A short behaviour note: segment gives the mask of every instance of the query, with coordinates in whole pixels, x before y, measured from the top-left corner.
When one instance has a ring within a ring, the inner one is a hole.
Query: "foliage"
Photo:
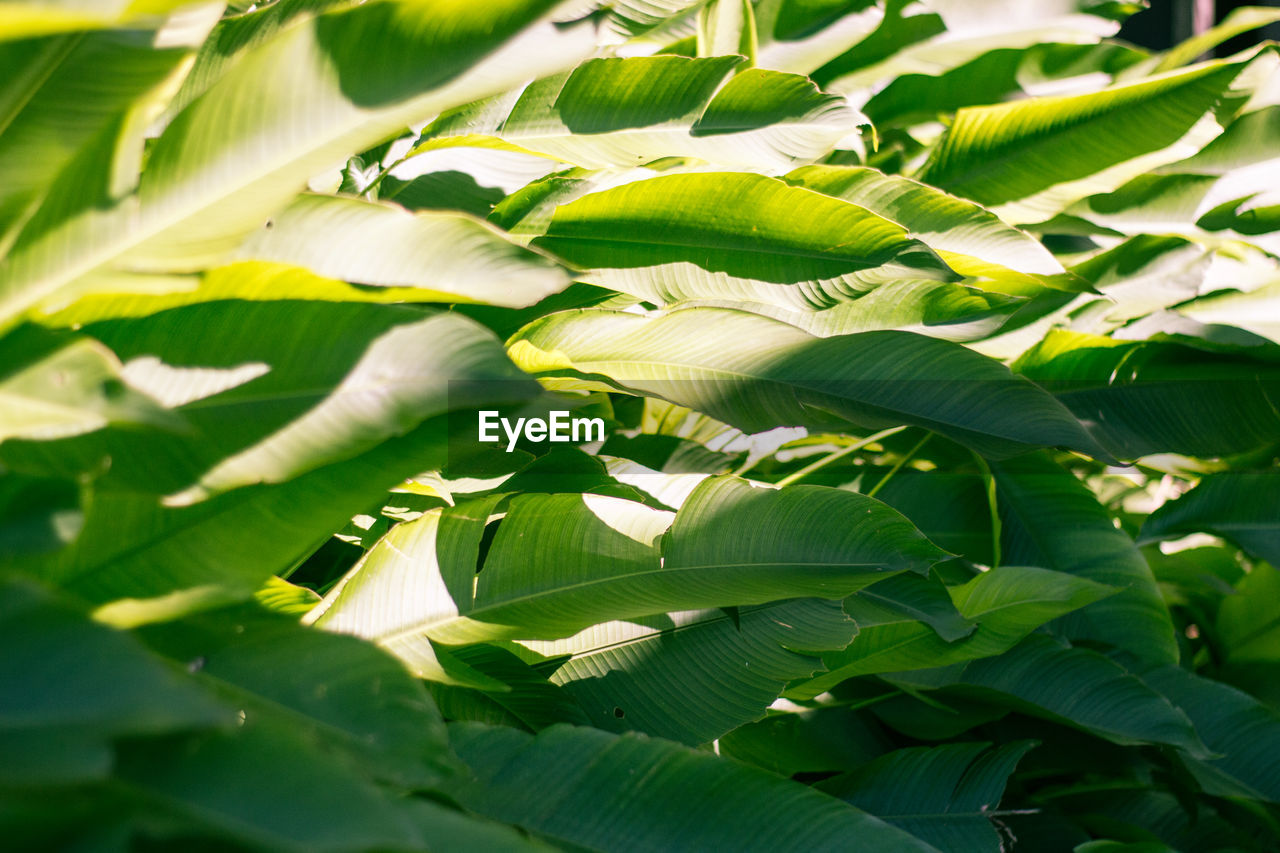
[[[254,3],[20,1],[0,3],[0,786],[6,849],[451,850],[1280,850],[1280,117],[1280,54],[1270,45],[1218,60],[1200,56],[1275,14],[1253,8],[1171,52],[1152,54],[1112,38],[1138,4],[1059,0],[664,0],[556,3],[551,0],[288,0]],[[562,443],[478,441],[478,412],[528,419],[559,411],[604,422],[605,433]]]

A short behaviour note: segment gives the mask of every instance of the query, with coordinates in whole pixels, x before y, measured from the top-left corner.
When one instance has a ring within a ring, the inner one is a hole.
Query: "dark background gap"
[[[1231,0],[1153,0],[1151,7],[1129,18],[1118,33],[1118,38],[1136,45],[1156,50],[1166,49],[1219,22],[1234,9],[1243,6],[1261,6],[1280,7],[1280,0],[1255,0],[1251,2],[1238,2]],[[1230,39],[1212,52],[1215,57],[1229,56],[1264,40],[1280,40],[1280,24],[1274,24]]]

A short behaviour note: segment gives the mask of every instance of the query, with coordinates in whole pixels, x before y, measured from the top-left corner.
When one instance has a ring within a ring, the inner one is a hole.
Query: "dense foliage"
[[[272,4],[50,0],[0,3],[0,842],[7,850],[514,850],[1265,851],[1280,849],[1280,57],[1271,45],[1215,60],[1204,53],[1280,13],[1246,8],[1195,41],[1155,55],[1112,39],[1137,4],[1083,0],[576,0],[280,0]],[[605,422],[603,442],[478,441],[479,412],[526,420],[560,410]]]

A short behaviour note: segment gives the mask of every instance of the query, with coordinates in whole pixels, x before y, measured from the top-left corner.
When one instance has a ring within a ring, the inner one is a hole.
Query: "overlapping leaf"
[[[120,197],[102,182],[112,156],[110,139],[86,151],[50,184],[45,203],[28,219],[0,273],[0,316],[7,318],[48,299],[83,277],[78,287],[111,287],[120,273],[156,273],[197,270],[222,258],[239,240],[289,201],[314,173],[397,132],[405,124],[502,88],[538,68],[554,70],[588,48],[589,31],[581,25],[557,29],[543,17],[553,4],[509,2],[483,6],[380,2],[294,20],[273,38],[246,51],[219,80],[171,121],[149,150],[147,168],[134,193]]]
[[[757,489],[733,478],[715,478],[700,485],[675,515],[624,499],[592,495],[524,495],[513,498],[479,567],[479,542],[495,500],[430,513],[390,531],[309,617],[323,627],[374,638],[429,676],[448,678],[433,644],[456,644],[499,639],[557,639],[601,622],[709,607],[762,604],[785,598],[812,596],[838,599],[894,571],[924,571],[944,555],[903,518],[876,501],[836,490],[805,486],[782,491]],[[748,518],[753,529],[747,537],[740,528]],[[858,518],[862,523],[850,527],[845,518]]]
[[[694,157],[720,166],[758,169],[767,173],[781,171],[798,162],[811,162],[821,157],[865,120],[839,97],[823,94],[803,76],[740,67],[742,59],[732,56],[693,59],[676,56],[591,59],[570,72],[538,80],[521,89],[445,113],[425,128],[421,138],[426,148],[486,135],[516,146],[584,167],[633,166],[672,156]]]
[[[569,844],[627,850],[726,847],[742,850],[775,850],[780,846],[828,849],[842,848],[852,837],[883,851],[931,851],[935,848],[842,802],[787,780],[663,741],[636,735],[620,736],[588,728],[557,726],[535,737],[515,730],[469,723],[451,725],[451,740],[461,757],[476,771],[477,781],[456,792],[463,804],[485,814]],[[732,798],[719,795],[721,790],[733,790]]]
[[[520,367],[542,376],[606,377],[613,387],[660,397],[698,410],[752,433],[782,425],[833,426],[845,420],[870,430],[908,423],[930,428],[990,455],[1008,455],[1039,445],[1066,445],[1101,457],[1106,455],[1062,405],[1036,386],[1013,378],[1003,366],[954,344],[904,332],[882,331],[819,339],[782,322],[727,309],[694,308],[654,317],[607,311],[563,312],[532,323],[509,341],[511,356]]]

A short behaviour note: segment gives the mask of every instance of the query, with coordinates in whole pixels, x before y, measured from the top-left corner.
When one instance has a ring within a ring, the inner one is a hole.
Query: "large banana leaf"
[[[780,491],[758,489],[734,478],[716,478],[701,483],[675,516],[628,500],[589,494],[524,495],[513,498],[476,576],[480,538],[495,500],[426,513],[421,519],[398,526],[376,545],[310,615],[310,620],[326,628],[376,639],[428,676],[446,676],[427,642],[454,644],[504,639],[557,639],[597,623],[707,607],[761,604],[785,598],[812,596],[839,599],[891,572],[924,571],[944,555],[902,517],[873,499],[833,489],[803,486]],[[743,536],[742,525],[751,525],[752,535]]]
[[[154,618],[170,618],[187,610],[223,603],[229,598],[248,597],[272,574],[297,564],[354,515],[369,508],[408,476],[444,462],[437,444],[448,440],[443,424],[437,419],[398,439],[394,439],[352,459],[325,466],[283,484],[243,487],[191,506],[162,508],[156,495],[116,489],[99,489],[86,513],[83,531],[72,546],[52,554],[26,557],[6,552],[0,559],[5,571],[19,570],[58,585],[91,602],[104,604],[122,599],[158,599]]]
[[[803,772],[842,771],[852,769],[892,749],[892,741],[870,716],[850,708],[836,706],[812,708],[798,706],[785,712],[776,710],[763,720],[742,726],[718,740],[717,746],[721,754],[787,777]]]
[[[39,474],[100,474],[81,538],[72,549],[17,564],[99,603],[127,596],[144,598],[213,584],[234,595],[251,593],[270,573],[286,569],[400,480],[448,461],[446,414],[483,405],[524,400],[537,393],[536,385],[516,372],[491,334],[460,315],[425,313],[396,306],[224,301],[184,307],[142,318],[102,322],[86,327],[127,363],[123,376],[183,416],[184,431],[107,429],[57,441],[5,443],[0,458]],[[157,496],[174,495],[163,508]]]
[[[57,175],[83,149],[107,134],[122,133],[122,144],[135,159],[141,152],[144,127],[163,98],[165,88],[181,77],[184,61],[201,41],[214,20],[205,12],[206,26],[183,28],[166,40],[168,46],[158,50],[135,31],[109,30],[51,35],[47,37],[0,41],[0,232],[0,247],[7,247]],[[0,39],[16,12],[5,3],[0,6]],[[121,175],[125,189],[137,175]]]
[[[288,711],[295,727],[323,740],[331,751],[344,754],[376,779],[408,787],[432,788],[462,772],[450,754],[443,722],[420,682],[410,676],[391,656],[351,638],[304,628],[293,619],[270,614],[253,605],[240,605],[138,629],[137,635],[155,651],[196,671],[199,680],[213,686],[222,697],[256,714]]]
[[[915,129],[918,133],[941,114],[953,113],[961,108],[996,104],[1024,96],[1028,97],[1097,91],[1119,80],[1127,70],[1146,60],[1146,52],[1121,42],[1066,43],[1055,33],[1051,42],[1040,43],[1024,48],[1007,48],[991,51],[965,64],[933,74],[914,74],[892,79],[862,106],[881,133],[899,127]]]
[[[1253,29],[1280,21],[1280,12],[1261,6],[1235,7],[1216,25],[1176,46],[1162,56],[1155,70],[1162,71],[1194,62],[1197,58],[1228,39]]]
[[[1058,627],[1068,638],[1108,644],[1147,661],[1173,663],[1179,658],[1172,623],[1149,567],[1128,534],[1116,527],[1089,489],[1069,472],[1043,456],[1028,456],[992,464],[1001,528],[1001,548],[1003,561],[1049,568],[1117,588],[1119,593],[1066,617]]]
[[[715,300],[703,299],[689,300],[679,303],[679,307],[706,307],[736,309],[776,319],[803,330],[817,337],[830,337],[868,331],[891,329],[914,332],[945,340],[963,341],[985,338],[998,330],[1022,304],[1023,300],[955,283],[931,280],[900,280],[883,284],[856,299],[816,311],[792,309],[771,304],[728,299]]]
[[[992,567],[996,561],[988,495],[981,475],[940,471],[924,472],[903,472],[888,481],[877,494],[878,498],[906,515],[935,543],[973,563]]]
[[[1038,98],[994,106],[962,109],[919,175],[922,180],[990,207],[1019,223],[1045,220],[1082,197],[1115,189],[1136,175],[1194,154],[1222,130],[1210,112],[1243,67],[1242,63],[1208,62],[1200,66],[1083,95]],[[1143,133],[1131,133],[1133,127],[1143,127]]]
[[[0,776],[7,785],[42,785],[6,793],[0,816],[8,843],[19,849],[55,849],[71,838],[156,837],[200,831],[234,846],[325,850],[478,848],[516,851],[543,848],[526,843],[515,832],[403,793],[404,786],[429,791],[461,772],[447,746],[440,717],[422,686],[387,656],[358,641],[307,630],[286,619],[242,608],[151,628],[141,639],[104,627],[35,587],[10,582],[0,586],[0,627],[8,648],[0,678],[23,689],[6,690],[0,702]]]
[[[1280,474],[1273,470],[1251,472],[1227,472],[1206,477],[1194,488],[1179,498],[1160,507],[1143,524],[1141,539],[1143,543],[1200,532],[1214,533],[1227,538],[1258,558],[1280,567],[1280,486]]]
[[[1251,451],[1272,444],[1280,433],[1280,363],[1259,338],[1235,346],[1232,337],[1252,337],[1237,331],[1220,336],[1206,329],[1209,340],[1202,342],[1184,337],[1176,340],[1125,340],[1063,329],[1052,331],[1013,365],[1017,371],[1050,390],[1093,430],[1094,434],[1119,458],[1134,458],[1164,451],[1210,457]]]
[[[297,18],[317,14],[331,8],[352,4],[350,0],[286,0],[286,2],[258,3],[232,3],[201,46],[190,70],[183,79],[181,87],[166,106],[166,115],[171,118],[220,79],[247,50],[268,41]]]
[[[405,124],[499,89],[540,68],[550,72],[589,48],[590,31],[582,26],[555,27],[543,17],[554,3],[505,0],[480,6],[468,3],[375,2],[293,21],[274,38],[248,50],[216,83],[172,120],[149,150],[147,168],[135,192],[120,198],[101,185],[103,170],[113,159],[114,140],[106,137],[63,171],[15,241],[0,278],[0,318],[10,318],[88,276],[78,287],[111,287],[117,273],[189,272],[214,263],[304,187],[307,178],[335,162],[397,133]]]
[[[805,77],[772,71],[739,68],[743,60],[735,55],[698,59],[670,56],[591,59],[571,71],[534,82],[523,88],[447,112],[423,129],[421,151],[454,141],[470,144],[476,136],[497,138],[512,145],[584,167],[635,166],[672,156],[692,157],[722,166],[781,172],[795,163],[816,161],[865,120],[839,97],[823,94]]]
[[[131,802],[118,804],[114,796],[81,789],[59,794],[59,813],[46,816],[54,831],[34,846],[53,844],[71,828],[90,838],[103,827],[120,826],[141,836],[166,835],[162,827],[175,826],[188,840],[193,835],[217,839],[222,846],[331,853],[394,849],[425,850],[477,849],[519,853],[549,850],[515,830],[446,806],[425,795],[405,795],[400,789],[376,784],[299,728],[287,714],[248,717],[240,727],[177,741],[156,740],[130,743],[120,750],[115,786],[138,792]],[[68,826],[67,813],[80,818],[90,806],[100,809],[84,827]],[[48,809],[38,802],[23,804],[26,820]]]
[[[822,654],[822,661],[829,671],[788,688],[787,696],[812,698],[849,678],[862,675],[898,672],[942,666],[1005,653],[1041,625],[1112,594],[1110,589],[1091,581],[1041,569],[1004,566],[981,574],[969,582],[947,589],[960,614],[978,625],[971,635],[947,641],[916,614],[863,593],[846,600],[845,609],[858,625],[858,634],[846,648]]]
[[[202,274],[173,278],[175,289],[157,293],[117,294],[89,294],[64,307],[36,317],[42,326],[75,327],[108,319],[144,317],[169,309],[200,303],[240,300],[259,302],[312,301],[338,303],[405,303],[479,299],[497,302],[528,300],[531,288],[558,287],[563,280],[560,272],[533,255],[511,258],[515,288],[492,275],[507,264],[489,262],[497,259],[475,258],[479,262],[469,269],[465,265],[451,269],[447,261],[440,262],[443,277],[453,278],[460,293],[439,289],[425,274],[421,276],[426,286],[364,286],[321,276],[302,268],[273,262],[241,261],[210,269]],[[477,237],[468,219],[461,230]],[[517,247],[500,246],[500,255]],[[453,232],[452,222],[441,230]]]
[[[693,745],[709,742],[742,724],[761,718],[789,681],[809,676],[824,666],[816,652],[846,646],[859,628],[845,613],[839,601],[802,599],[783,603],[739,608],[734,619],[723,609],[680,612],[598,624],[562,641],[522,641],[516,651],[532,662],[581,706],[590,725],[612,731],[637,731]],[[672,702],[672,696],[697,695],[705,698],[694,706]]]
[[[1270,106],[1242,114],[1205,148],[1189,158],[1164,167],[1157,173],[1138,176],[1113,192],[1092,196],[1072,206],[1067,213],[1119,233],[1136,234],[1155,232],[1183,234],[1212,244],[1228,239],[1246,241],[1274,251],[1274,225],[1268,212],[1280,199],[1273,188],[1280,173],[1280,161],[1275,152],[1280,140],[1280,109]]]
[[[1280,741],[1280,716],[1273,706],[1263,704],[1247,694],[1214,680],[1198,676],[1179,667],[1169,666],[1143,673],[1143,680],[1164,695],[1193,721],[1199,736],[1212,752],[1211,756],[1188,756],[1184,758],[1192,774],[1206,791],[1221,796],[1241,796],[1273,803],[1280,801],[1280,766],[1277,762],[1276,746]]]
[[[113,455],[107,482],[149,492],[174,495],[172,504],[190,502],[243,485],[280,482],[327,464],[354,457],[437,416],[489,402],[527,400],[538,392],[508,361],[491,333],[464,317],[397,306],[311,302],[226,300],[189,305],[144,316],[102,321],[83,327],[126,364],[120,371],[131,387],[170,407],[185,429],[165,432],[127,433],[121,430],[96,433],[54,445],[27,446],[9,458],[42,457],[65,470],[77,460],[88,470],[103,452]],[[157,458],[169,460],[164,471],[155,471]]]
[[[580,279],[662,304],[688,299],[732,298],[809,310],[829,307],[896,278],[955,280],[956,275],[923,244],[909,236],[906,229],[862,207],[758,174],[702,172],[658,176],[591,193],[556,208],[543,234],[532,243],[586,270]]]
[[[755,58],[757,66],[809,75],[846,52],[850,47],[875,31],[884,19],[887,12],[878,5],[844,4],[825,8],[820,5],[767,0],[756,5],[755,18],[758,42]]]
[[[1187,716],[1165,697],[1107,657],[1088,649],[1072,647],[1042,634],[1033,634],[1004,654],[971,662],[957,668],[902,674],[892,679],[909,685],[951,688],[957,695],[1016,710],[1085,731],[1118,744],[1156,743],[1177,746],[1202,759],[1210,755]]]
[[[475,781],[455,791],[462,803],[480,813],[521,826],[537,834],[578,847],[602,847],[622,851],[721,849],[772,851],[777,849],[844,850],[852,844],[888,853],[936,850],[926,843],[833,798],[773,775],[667,742],[636,735],[620,736],[592,729],[558,725],[534,737],[513,729],[488,727],[477,723],[455,723],[450,726],[451,743],[476,775]]]
[[[782,425],[835,426],[843,419],[871,430],[909,422],[939,432],[989,455],[1010,455],[1038,445],[1062,445],[1106,457],[1083,427],[1042,389],[1012,377],[1004,366],[954,344],[904,332],[871,332],[821,339],[777,321],[732,310],[695,307],[655,317],[594,310],[557,313],[530,324],[509,342],[511,356],[521,368],[544,377],[575,376],[608,378],[610,387],[657,396],[701,411],[748,432],[759,432]]]
[[[497,229],[460,214],[425,212],[410,214],[392,205],[318,195],[303,195],[270,221],[270,226],[255,233],[237,253],[240,258],[278,262],[303,267],[325,276],[359,284],[390,288],[414,288],[398,297],[445,302],[472,302],[513,307],[528,307],[569,284],[569,276],[550,259],[507,241]]]
[[[59,784],[103,778],[110,772],[114,738],[152,736],[228,723],[234,715],[205,692],[178,676],[131,637],[92,622],[36,586],[7,579],[0,587],[0,635],[7,651],[0,666],[0,682],[9,686],[0,697],[0,779],[9,784]]]
[[[955,270],[965,275],[1024,281],[1034,287],[1049,277],[1063,275],[1065,270],[1057,259],[1031,236],[1004,223],[997,216],[977,205],[903,177],[888,175],[866,167],[808,166],[793,171],[785,177],[788,182],[849,201],[901,225],[935,251]]]
[[[902,749],[884,755],[851,772],[823,781],[818,788],[909,832],[941,849],[958,853],[981,853],[1002,848],[1002,841],[992,822],[1007,782],[1018,762],[1036,744],[1024,741],[1011,743],[992,749],[990,743],[960,743]]]
[[[922,6],[903,3],[887,3],[886,17],[879,30],[861,44],[816,71],[815,78],[828,82],[833,91],[845,92],[862,101],[881,81],[918,75],[938,75],[993,53],[1037,46],[1044,43],[1091,44],[1116,31],[1116,23],[1076,11],[1098,11],[1098,5],[1062,0],[1032,5],[1014,0],[995,0],[976,7],[969,3],[934,0]],[[988,102],[1000,100],[998,92]]]

